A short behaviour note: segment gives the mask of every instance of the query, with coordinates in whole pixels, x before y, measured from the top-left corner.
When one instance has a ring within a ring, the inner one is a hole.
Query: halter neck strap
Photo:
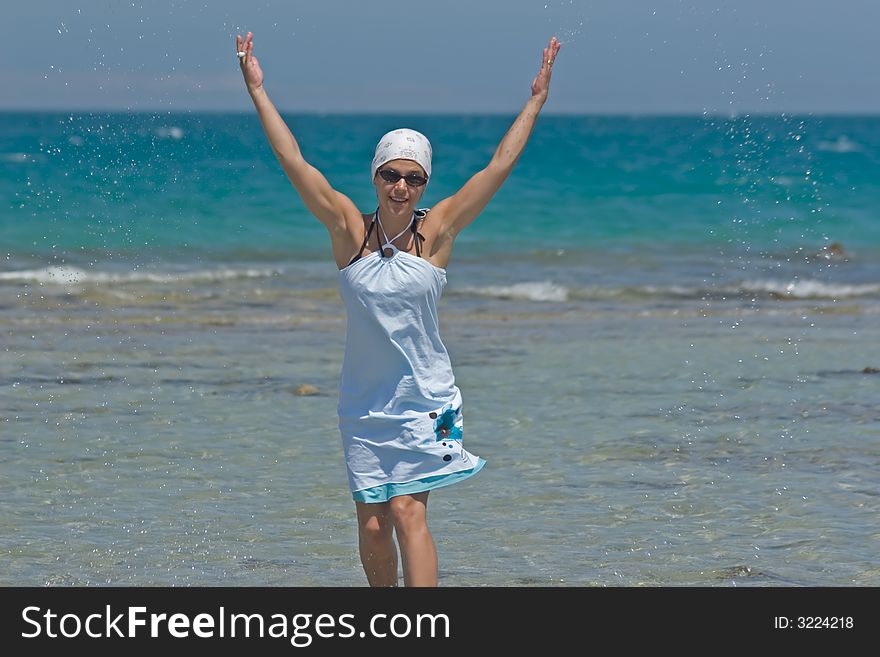
[[[377,209],[374,216],[385,240],[382,248],[389,246],[396,248],[398,248],[392,243],[397,239],[410,230],[411,230],[416,220],[416,215],[414,212],[408,225],[394,237],[389,239],[379,217],[379,210]]]
[[[413,218],[409,226],[391,240],[387,240],[387,235],[385,235],[386,240],[385,246],[389,245],[394,249],[400,250],[391,243],[402,235],[407,230],[411,230],[414,237],[416,253],[417,257],[421,257],[421,244],[425,239],[423,235],[418,231],[418,223],[427,216],[428,209],[416,209],[413,214]],[[358,251],[348,263],[350,265],[359,260],[370,239],[374,228],[378,224],[382,233],[384,233],[384,229],[379,221],[378,212],[377,208],[367,230],[363,241]],[[377,252],[380,258],[384,257],[379,231],[377,231],[377,236],[378,248]]]

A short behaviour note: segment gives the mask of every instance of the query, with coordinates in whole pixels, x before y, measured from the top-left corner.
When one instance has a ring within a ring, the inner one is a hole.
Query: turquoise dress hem
[[[474,475],[482,469],[486,463],[485,459],[479,458],[476,466],[472,469],[446,474],[431,476],[410,482],[402,483],[390,483],[352,492],[353,499],[358,502],[369,503],[379,503],[386,502],[393,497],[403,495],[408,495],[427,491],[457,483]]]

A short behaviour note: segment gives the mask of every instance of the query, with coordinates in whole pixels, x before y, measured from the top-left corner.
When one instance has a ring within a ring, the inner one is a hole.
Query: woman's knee
[[[394,526],[398,532],[404,532],[422,529],[426,526],[426,500],[420,497],[406,495],[392,498],[390,501],[390,514],[392,518]]]
[[[391,538],[393,530],[393,523],[387,509],[359,509],[358,517],[359,523],[359,532],[361,539],[371,542],[380,541],[385,541]]]

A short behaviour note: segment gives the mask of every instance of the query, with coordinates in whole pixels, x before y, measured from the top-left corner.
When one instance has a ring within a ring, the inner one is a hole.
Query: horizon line
[[[879,110],[787,110],[771,111],[765,110],[725,112],[720,111],[672,110],[641,111],[629,110],[605,110],[583,111],[547,110],[542,112],[543,116],[573,117],[690,118],[740,118],[749,116],[760,117],[835,117],[868,118],[880,116]],[[192,108],[177,109],[157,108],[132,109],[128,108],[42,108],[38,107],[24,108],[0,107],[0,114],[48,113],[107,114],[222,114],[249,115],[257,113],[252,109]],[[483,110],[464,111],[442,110],[361,110],[357,111],[341,110],[306,110],[277,108],[280,114],[323,117],[328,116],[474,116],[488,117],[516,116],[519,111]]]

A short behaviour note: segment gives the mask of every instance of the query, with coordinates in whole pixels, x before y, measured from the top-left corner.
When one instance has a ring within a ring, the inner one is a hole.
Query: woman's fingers
[[[238,34],[236,38],[236,54],[239,58],[239,62],[243,67],[245,63],[245,57],[240,55],[240,53],[245,52],[245,44],[240,34]]]
[[[548,82],[552,72],[552,68],[561,45],[555,36],[550,39],[549,45],[543,50],[543,58],[541,72],[545,74]]]
[[[537,74],[532,84],[532,94],[546,94],[549,87],[550,79],[552,75],[552,68],[561,44],[555,36],[550,39],[547,47],[543,48],[541,65]]]
[[[252,51],[252,43],[253,37],[252,32],[248,32],[244,39],[242,37],[239,33],[236,37],[236,46],[237,52],[246,51],[250,48]]]
[[[252,32],[248,32],[243,40],[239,33],[236,37],[236,54],[245,53],[243,56],[239,56],[240,64],[244,67],[248,62],[252,54],[253,48],[253,36]]]
[[[547,48],[545,48],[545,60],[548,65],[552,65],[555,60],[561,45],[555,36],[551,38],[551,39]]]
[[[555,36],[550,39],[548,46],[543,49],[542,54],[541,70],[549,73],[555,60],[560,47],[560,44]]]

